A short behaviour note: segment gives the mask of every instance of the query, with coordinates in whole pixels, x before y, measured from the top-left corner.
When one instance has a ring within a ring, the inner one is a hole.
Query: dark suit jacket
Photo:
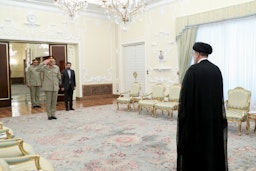
[[[70,84],[72,89],[74,89],[74,88],[76,85],[75,73],[74,70],[70,69],[71,73],[71,77],[70,79],[67,71],[66,69],[62,71],[61,74],[61,79],[62,77],[61,82],[61,87],[65,89],[63,90],[67,90],[69,88],[69,84]]]

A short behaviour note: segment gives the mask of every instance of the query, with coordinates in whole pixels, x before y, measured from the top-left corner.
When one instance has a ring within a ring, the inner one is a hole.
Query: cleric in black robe
[[[178,113],[177,138],[177,171],[228,171],[227,152],[227,123],[224,105],[223,94],[223,83],[221,71],[216,65],[207,60],[208,54],[212,54],[212,48],[209,44],[198,42],[194,44],[193,49],[195,53],[194,58],[195,64],[188,69],[184,77],[180,94],[180,101]]]

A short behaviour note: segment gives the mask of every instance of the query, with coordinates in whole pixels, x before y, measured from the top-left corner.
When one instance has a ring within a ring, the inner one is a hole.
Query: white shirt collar
[[[202,58],[196,63],[199,63],[204,60],[209,60],[206,58]]]

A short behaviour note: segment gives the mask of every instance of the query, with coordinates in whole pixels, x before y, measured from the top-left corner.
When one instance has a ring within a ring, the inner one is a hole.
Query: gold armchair
[[[14,137],[12,135],[9,131],[9,129],[1,130],[0,128],[0,140],[9,139]]]
[[[247,120],[247,117],[250,107],[251,91],[249,91],[241,87],[235,87],[237,88],[228,90],[228,100],[226,100],[226,116],[228,121],[234,122],[238,122],[238,135],[241,135],[241,124]]]
[[[9,139],[1,140],[0,143],[0,158],[5,158],[12,157],[23,156],[31,154],[34,154],[33,148],[28,144],[23,142],[23,141],[24,140],[15,138],[13,139]]]
[[[133,109],[134,111],[135,107],[134,103],[138,102],[140,100],[140,96],[141,86],[138,82],[134,82],[131,86],[129,91],[124,92],[120,93],[120,95],[117,99],[117,108],[119,111],[119,104],[127,104],[127,106],[128,112],[131,108],[131,104],[133,105]]]
[[[162,111],[162,114],[164,110],[168,111],[168,115],[170,115],[170,119],[173,120],[173,111],[178,109],[179,100],[181,85],[179,84],[173,84],[169,89],[168,97],[168,101],[163,101],[157,102],[154,106],[154,116],[157,117],[157,111],[158,109]]]
[[[157,102],[162,101],[164,100],[165,96],[165,90],[166,90],[165,86],[161,83],[156,83],[152,88],[152,92],[148,94],[143,95],[141,100],[138,103],[139,115],[143,108],[149,110],[151,110],[152,114],[152,116],[154,116],[153,111],[154,113],[154,106]]]
[[[3,124],[4,123],[0,122],[0,129],[1,132],[0,131],[1,136],[3,133],[4,132],[6,132],[6,136],[5,137],[6,139],[10,138],[14,138],[15,134],[14,136],[13,130],[7,127],[3,126]],[[2,136],[1,137],[0,135],[0,139],[2,139]],[[5,130],[3,131],[1,131],[1,130]]]
[[[54,171],[54,169],[52,165],[49,161],[44,158],[39,156],[40,155],[28,155],[26,156],[17,157],[7,158],[0,158],[0,171],[26,171],[31,170],[36,171],[34,170],[49,171]]]

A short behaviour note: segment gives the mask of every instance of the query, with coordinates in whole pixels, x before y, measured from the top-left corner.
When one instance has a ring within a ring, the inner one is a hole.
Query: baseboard
[[[117,98],[118,96],[113,94],[109,94],[107,95],[96,95],[90,96],[80,97],[76,97],[76,100],[79,100],[77,101],[82,100],[90,100],[95,99],[110,98]]]

